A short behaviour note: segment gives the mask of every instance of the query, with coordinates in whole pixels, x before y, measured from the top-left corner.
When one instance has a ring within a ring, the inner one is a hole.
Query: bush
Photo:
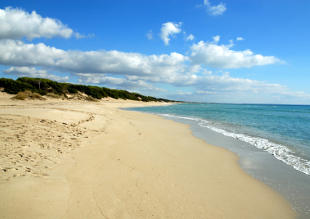
[[[25,91],[21,92],[18,92],[16,96],[12,97],[12,99],[22,100],[29,99],[36,100],[34,99],[41,100],[47,100],[39,94],[38,93],[34,93],[28,90]]]
[[[0,87],[4,88],[4,92],[11,94],[16,94],[21,91],[25,91],[26,89],[30,90],[33,88],[30,85],[19,81],[11,80],[13,79],[0,78]]]
[[[171,102],[170,100],[154,98],[155,97],[146,96],[136,93],[132,93],[125,90],[109,89],[109,88],[94,86],[79,85],[67,83],[61,83],[47,79],[41,78],[36,78],[22,77],[15,80],[3,78],[0,78],[0,87],[4,88],[4,92],[12,94],[16,94],[27,90],[41,95],[53,96],[53,94],[55,98],[57,95],[66,97],[69,94],[76,94],[79,92],[83,93],[89,96],[88,100],[94,100],[91,98],[97,99],[101,99],[105,97],[111,97],[116,99],[120,98],[147,102],[152,101]],[[23,99],[23,96],[19,97]]]

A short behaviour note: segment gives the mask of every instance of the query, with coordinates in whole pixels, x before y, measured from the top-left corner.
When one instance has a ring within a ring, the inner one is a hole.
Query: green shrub
[[[15,95],[17,96],[12,97],[12,99],[22,100],[29,99],[36,100],[34,99],[41,100],[45,100],[45,98],[40,95],[41,94],[30,92],[32,91],[27,90],[25,91],[19,92]]]
[[[11,80],[13,79],[0,78],[0,87],[2,87],[4,88],[4,92],[11,94],[16,94],[21,91],[25,91],[26,89],[31,90],[32,88],[32,86],[26,83],[24,83],[19,81]]]
[[[147,102],[152,101],[172,102],[169,100],[160,98],[156,98],[148,96],[144,96],[140,94],[136,93],[129,92],[125,90],[109,89],[109,88],[94,86],[81,85],[66,83],[61,83],[47,79],[41,78],[36,78],[22,77],[15,80],[3,78],[0,78],[0,88],[4,88],[4,92],[12,94],[16,94],[27,90],[41,95],[45,95],[52,96],[52,95],[65,97],[69,94],[76,94],[79,92],[86,94],[90,97],[89,100],[97,99],[101,99],[105,97],[111,97],[117,99],[127,99]]]

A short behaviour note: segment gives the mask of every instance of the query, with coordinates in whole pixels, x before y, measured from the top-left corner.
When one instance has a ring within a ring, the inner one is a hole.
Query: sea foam
[[[291,149],[284,145],[275,143],[270,141],[270,140],[259,137],[255,137],[243,134],[230,132],[216,127],[211,125],[209,121],[199,118],[179,116],[168,114],[160,114],[161,116],[173,118],[189,120],[197,122],[199,126],[210,129],[216,132],[235,139],[248,143],[253,146],[257,148],[265,151],[273,155],[277,159],[281,161],[299,171],[305,174],[310,175],[310,161],[297,156]]]

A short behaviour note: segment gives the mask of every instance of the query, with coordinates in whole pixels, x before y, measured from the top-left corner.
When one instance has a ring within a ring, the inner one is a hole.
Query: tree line
[[[16,94],[27,90],[44,95],[51,93],[58,95],[75,94],[79,92],[84,93],[93,98],[97,99],[101,99],[107,97],[118,99],[125,99],[149,102],[148,101],[175,102],[170,100],[161,98],[157,98],[149,96],[145,96],[138,93],[133,92],[129,92],[125,90],[111,89],[104,87],[84,85],[67,83],[63,83],[47,79],[41,78],[21,77],[15,80],[6,78],[0,78],[0,88],[2,87],[4,92],[11,94]]]

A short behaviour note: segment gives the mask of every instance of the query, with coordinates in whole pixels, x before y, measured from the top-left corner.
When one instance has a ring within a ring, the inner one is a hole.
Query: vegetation
[[[44,100],[46,99],[40,95],[41,94],[30,92],[32,91],[27,90],[26,91],[18,92],[17,95],[12,98],[13,99],[21,100],[30,99],[35,100],[33,99]]]
[[[3,88],[3,91],[12,94],[16,94],[20,92],[29,91],[42,95],[57,97],[68,97],[68,95],[79,94],[86,94],[88,98],[84,99],[93,100],[97,100],[106,97],[111,97],[117,99],[127,99],[147,102],[151,101],[172,102],[172,101],[165,99],[142,95],[137,93],[129,92],[125,90],[110,89],[103,87],[82,85],[67,83],[62,83],[50,80],[49,79],[37,78],[22,77],[15,80],[11,79],[4,78],[0,78],[0,88]]]

